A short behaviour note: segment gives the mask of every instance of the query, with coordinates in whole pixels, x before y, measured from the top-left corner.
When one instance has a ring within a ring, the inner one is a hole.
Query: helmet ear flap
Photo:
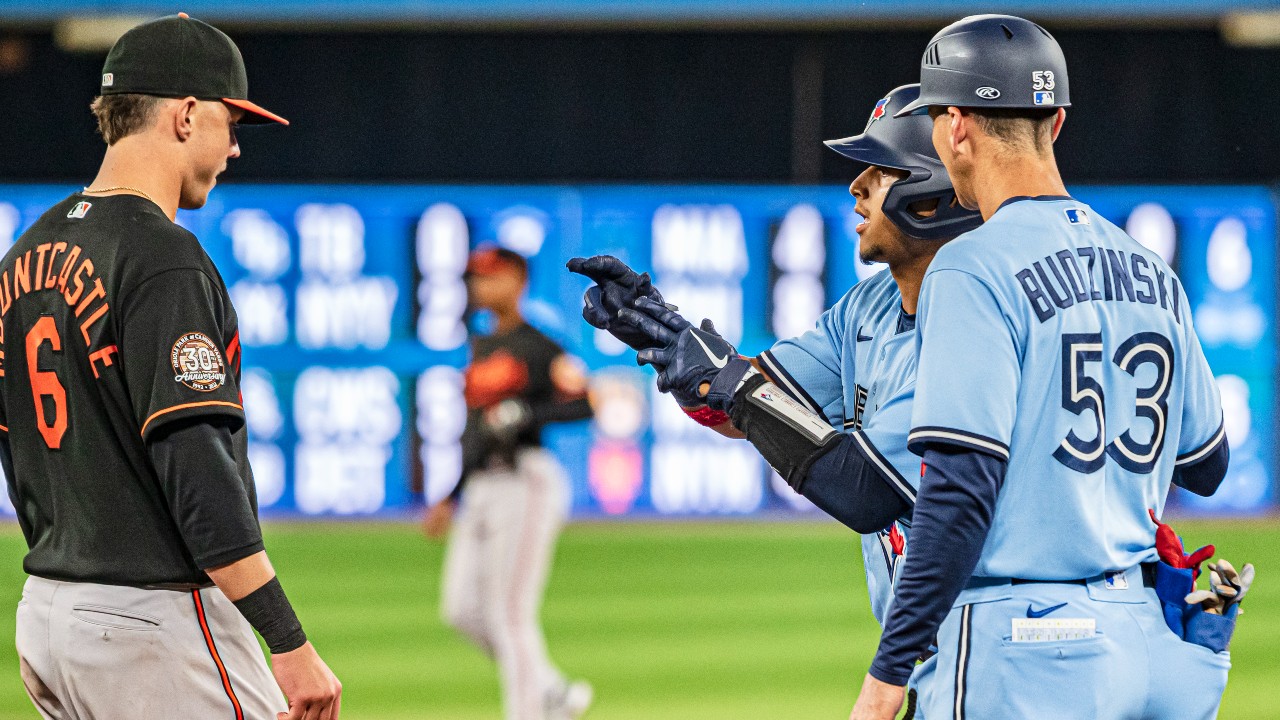
[[[909,177],[894,184],[886,194],[882,209],[886,217],[905,234],[915,239],[945,241],[976,228],[983,222],[980,215],[960,205],[948,177],[943,173],[937,173],[925,168],[912,168]],[[930,216],[923,216],[911,210],[913,205],[930,200],[936,200],[935,210]]]

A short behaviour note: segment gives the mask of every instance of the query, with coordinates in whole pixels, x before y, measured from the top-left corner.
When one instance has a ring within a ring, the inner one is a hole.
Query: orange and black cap
[[[521,275],[528,275],[528,262],[522,255],[510,250],[490,245],[482,245],[471,254],[464,274],[469,277],[479,275],[494,275],[506,270],[512,270]]]
[[[240,124],[258,124],[274,122],[288,125],[288,121],[248,100],[247,76],[241,53],[229,36],[210,25],[181,13],[145,22],[127,31],[113,46],[103,66],[100,95],[134,93],[167,97],[194,97],[202,100],[221,101],[246,111]]]

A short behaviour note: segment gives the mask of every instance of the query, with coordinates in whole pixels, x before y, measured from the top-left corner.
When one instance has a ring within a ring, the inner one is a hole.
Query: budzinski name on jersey
[[[1131,251],[1126,259],[1126,252],[1102,247],[1079,247],[1074,252],[1065,249],[1033,263],[1015,274],[1019,285],[1031,303],[1038,319],[1042,323],[1053,317],[1058,309],[1066,309],[1077,303],[1100,301],[1125,301],[1158,306],[1171,312],[1176,322],[1180,325],[1179,282],[1176,276],[1165,272],[1141,254]]]

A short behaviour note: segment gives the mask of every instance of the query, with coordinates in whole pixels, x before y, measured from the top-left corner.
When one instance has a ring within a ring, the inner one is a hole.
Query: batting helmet
[[[926,112],[929,106],[949,106],[981,108],[1057,108],[1070,106],[1066,62],[1058,42],[1043,28],[1029,20],[1007,15],[978,15],[964,18],[939,31],[927,47],[921,63],[921,96],[899,111],[899,115]]]
[[[883,204],[883,213],[904,233],[917,239],[934,240],[950,239],[979,226],[983,220],[978,212],[965,209],[957,203],[951,181],[932,144],[932,120],[923,116],[899,117],[897,112],[920,96],[920,84],[908,84],[895,89],[877,103],[862,134],[842,139],[826,141],[826,145],[842,155],[866,164],[906,171],[910,175],[890,187]],[[908,210],[913,203],[937,198],[937,210],[928,218]]]

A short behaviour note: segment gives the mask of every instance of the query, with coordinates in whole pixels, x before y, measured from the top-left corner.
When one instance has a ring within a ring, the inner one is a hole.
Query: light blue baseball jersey
[[[814,329],[798,337],[780,341],[760,356],[761,365],[780,387],[838,429],[852,434],[860,450],[882,476],[908,503],[913,503],[919,482],[920,460],[906,449],[916,371],[916,342],[913,317],[903,315],[899,288],[887,269],[857,284],[820,317]],[[877,619],[882,622],[893,594],[893,583],[904,554],[910,519],[908,515],[880,533],[862,536],[863,555],[872,610]]]
[[[1175,465],[1194,462],[1214,450],[1224,437],[1218,389],[1191,324],[1188,302],[1178,277],[1162,260],[1084,204],[1064,197],[1010,199],[981,227],[945,245],[935,257],[924,279],[918,310],[920,353],[910,446],[917,453],[933,442],[977,449],[1008,460],[1007,472],[975,575],[1050,580],[1085,578],[1156,559],[1150,508],[1161,514]]]

